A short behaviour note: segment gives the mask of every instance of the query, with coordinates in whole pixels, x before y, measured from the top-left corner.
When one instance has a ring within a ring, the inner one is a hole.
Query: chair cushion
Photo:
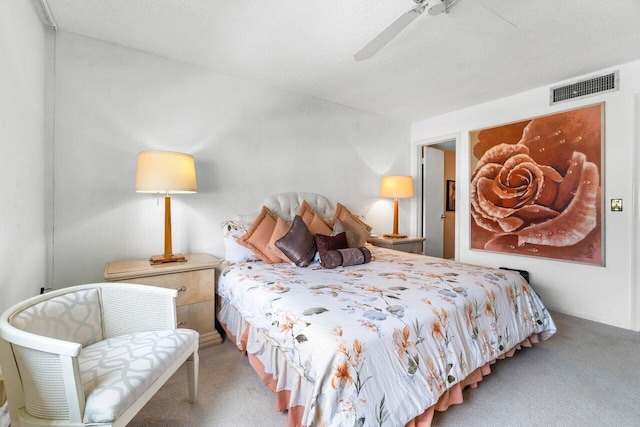
[[[88,423],[109,423],[115,420],[145,392],[147,388],[185,352],[192,348],[199,336],[197,332],[189,329],[176,329],[164,331],[154,331],[125,335],[105,340],[84,348],[79,358],[81,377],[86,398],[85,412],[83,422]]]
[[[67,293],[41,302],[25,309],[15,315],[10,319],[10,323],[17,328],[35,334],[77,343],[87,346],[103,340],[102,319],[99,297],[99,291],[95,289],[84,289]]]

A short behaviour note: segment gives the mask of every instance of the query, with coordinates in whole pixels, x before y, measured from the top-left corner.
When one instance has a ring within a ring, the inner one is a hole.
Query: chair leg
[[[196,403],[198,396],[198,389],[199,367],[199,358],[198,353],[196,350],[186,361],[188,379],[189,395],[189,399],[190,403]]]

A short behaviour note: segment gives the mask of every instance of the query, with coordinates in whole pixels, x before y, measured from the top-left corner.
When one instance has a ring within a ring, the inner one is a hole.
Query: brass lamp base
[[[186,262],[186,257],[181,254],[164,254],[162,255],[155,255],[150,257],[149,260],[151,265],[155,265],[160,264],[172,262]]]
[[[383,235],[383,237],[388,238],[396,239],[403,238],[407,238],[408,236],[404,234],[401,234],[393,233],[391,234],[387,234]]]

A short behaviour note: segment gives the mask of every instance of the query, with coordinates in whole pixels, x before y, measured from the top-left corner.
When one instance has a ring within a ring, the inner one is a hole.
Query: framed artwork
[[[455,211],[455,205],[456,193],[455,180],[446,180],[446,211]]]
[[[473,249],[586,263],[604,266],[603,209],[604,102],[581,108],[470,132],[471,160],[470,206],[471,218],[470,242]]]

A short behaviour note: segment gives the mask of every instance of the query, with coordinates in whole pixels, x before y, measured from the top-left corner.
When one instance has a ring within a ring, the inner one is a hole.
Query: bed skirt
[[[306,417],[306,410],[305,403],[313,391],[312,385],[295,369],[287,363],[285,357],[280,355],[277,347],[270,345],[266,339],[246,322],[234,308],[223,302],[220,309],[220,319],[224,319],[228,322],[219,321],[229,339],[233,341],[239,350],[247,355],[250,364],[269,389],[275,394],[275,408],[277,412],[288,411],[287,422],[287,427],[304,427],[303,421]],[[408,422],[405,427],[430,427],[435,411],[444,412],[452,405],[463,403],[463,390],[468,387],[475,389],[483,377],[491,373],[491,365],[498,360],[513,356],[515,352],[523,347],[529,347],[540,341],[538,334],[534,333],[522,342],[507,351],[497,358],[479,368],[450,388],[441,396],[436,404],[431,406],[424,412]]]

